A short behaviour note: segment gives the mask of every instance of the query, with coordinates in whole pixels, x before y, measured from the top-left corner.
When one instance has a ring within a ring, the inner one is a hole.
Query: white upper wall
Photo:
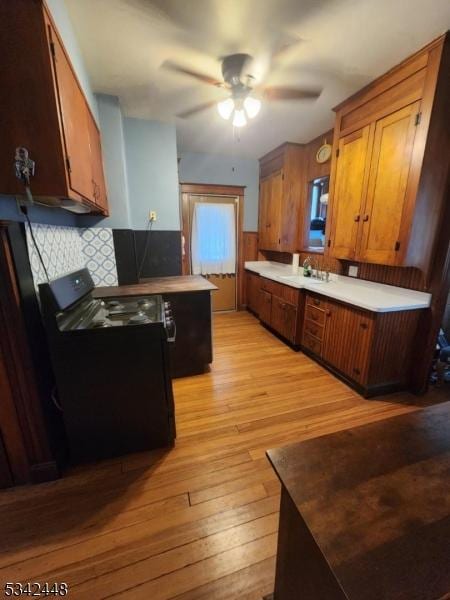
[[[65,47],[68,53],[73,67],[84,92],[92,112],[98,123],[98,113],[97,104],[90,82],[74,29],[64,0],[46,0],[47,5],[54,20]]]
[[[179,191],[178,183],[177,160],[176,133],[174,125],[155,121],[125,118],[124,123],[125,150],[128,184],[130,224],[133,229],[146,229],[148,224],[150,210],[157,212],[157,219],[152,228],[156,230],[180,230]]]

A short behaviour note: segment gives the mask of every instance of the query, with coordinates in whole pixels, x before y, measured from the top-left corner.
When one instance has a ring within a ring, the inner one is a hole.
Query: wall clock
[[[318,150],[316,154],[316,161],[321,164],[326,162],[330,159],[332,151],[332,145],[325,142]]]

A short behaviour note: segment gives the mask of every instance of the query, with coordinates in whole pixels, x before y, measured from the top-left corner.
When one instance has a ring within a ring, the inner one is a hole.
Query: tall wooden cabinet
[[[432,260],[433,244],[429,241],[434,239],[445,200],[445,178],[448,171],[448,157],[440,156],[439,150],[448,135],[449,71],[450,63],[450,41],[448,33],[432,43],[337,107],[330,191],[330,217],[327,229],[327,241],[330,252],[335,258],[398,266],[416,266],[426,271]]]
[[[107,214],[108,208],[102,161],[100,135],[59,34],[42,0],[0,0],[0,21],[2,25],[2,35],[0,39],[0,51],[3,63],[0,79],[1,88],[9,92],[2,95],[0,115],[0,129],[2,133],[2,143],[0,147],[0,194],[19,195],[24,193],[23,185],[16,177],[12,166],[16,147],[26,147],[36,164],[35,174],[31,182],[32,193],[42,202],[53,205],[63,204],[73,210]]]
[[[294,252],[298,250],[301,202],[304,189],[306,156],[303,145],[286,143],[271,152],[260,159],[260,185],[259,234],[258,245],[260,250],[264,250],[284,252]]]

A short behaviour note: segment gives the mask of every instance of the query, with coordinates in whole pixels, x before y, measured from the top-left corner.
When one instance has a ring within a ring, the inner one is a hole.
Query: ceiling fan
[[[162,66],[166,69],[192,77],[204,83],[229,90],[230,96],[219,103],[215,100],[206,102],[178,114],[178,118],[188,118],[217,104],[217,108],[220,115],[227,120],[233,117],[232,122],[235,127],[241,127],[247,124],[247,118],[254,118],[258,113],[261,107],[261,100],[252,94],[255,83],[255,77],[248,71],[254,59],[248,54],[238,53],[223,57],[221,66],[223,81],[214,78],[185,67],[171,61],[166,61]],[[269,101],[315,99],[320,96],[321,90],[313,90],[274,86],[256,87],[257,94]]]

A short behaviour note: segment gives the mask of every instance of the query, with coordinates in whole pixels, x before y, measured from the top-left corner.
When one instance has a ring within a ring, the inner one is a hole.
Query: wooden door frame
[[[237,233],[237,306],[237,310],[242,310],[244,303],[244,238],[243,234],[244,196],[246,186],[240,186],[212,184],[180,183],[181,224],[182,244],[182,254],[181,258],[183,275],[191,275],[191,270],[189,218],[189,195],[229,196],[238,198]]]
[[[40,396],[29,345],[24,317],[22,311],[22,304],[10,240],[10,223],[0,221],[0,350],[1,368],[0,372],[3,409],[0,413],[0,425],[4,444],[14,483],[38,482],[51,480],[59,477],[58,468],[52,454],[43,416]],[[19,235],[19,229],[16,223],[14,235]]]

